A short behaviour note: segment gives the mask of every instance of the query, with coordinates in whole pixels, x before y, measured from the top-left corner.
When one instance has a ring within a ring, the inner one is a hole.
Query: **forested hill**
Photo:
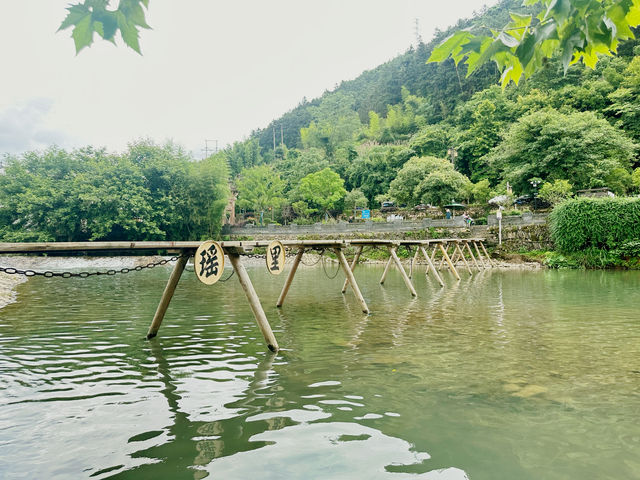
[[[434,47],[458,29],[466,28],[474,31],[506,25],[511,12],[528,13],[518,0],[506,0],[438,34],[430,43],[421,45],[309,102],[305,101],[244,141],[238,142],[216,155],[227,163],[239,194],[238,207],[252,211],[269,211],[275,221],[311,221],[367,204],[374,207],[387,200],[411,206],[423,203],[440,206],[457,199],[485,206],[489,197],[511,191],[516,195],[543,192],[549,199],[559,199],[585,188],[608,187],[619,195],[640,193],[638,146],[640,139],[640,50],[636,39],[620,43],[616,57],[601,57],[594,71],[577,62],[565,72],[560,62],[552,59],[535,75],[503,90],[498,85],[499,75],[493,64],[486,64],[467,78],[465,66],[449,60],[442,63],[426,63]]]
[[[280,142],[282,131],[284,142],[288,148],[301,148],[300,129],[309,125],[310,122],[320,120],[317,107],[324,103],[331,104],[335,102],[358,113],[361,122],[367,123],[370,110],[382,115],[386,114],[388,105],[395,105],[402,101],[401,87],[406,87],[411,93],[428,99],[433,108],[429,120],[435,122],[445,119],[457,104],[469,98],[471,94],[497,82],[498,74],[494,66],[489,65],[469,78],[465,78],[465,67],[461,66],[458,72],[451,61],[444,64],[426,63],[432,49],[458,29],[469,28],[473,31],[486,27],[499,27],[508,20],[508,12],[515,10],[522,11],[521,2],[506,0],[491,8],[484,9],[471,19],[462,19],[455,25],[444,31],[438,31],[433,40],[426,44],[421,42],[417,47],[410,47],[407,52],[371,70],[366,71],[354,80],[344,81],[334,90],[310,102],[304,99],[297,107],[271,122],[266,128],[255,131],[251,136],[258,138],[263,154],[273,147],[273,132],[276,131],[276,143]]]

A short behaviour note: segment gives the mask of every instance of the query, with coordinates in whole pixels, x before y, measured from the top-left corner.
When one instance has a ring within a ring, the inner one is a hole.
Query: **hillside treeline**
[[[565,74],[559,61],[549,61],[544,69],[526,81],[502,90],[498,85],[498,72],[489,64],[466,78],[463,64],[456,67],[450,60],[441,64],[425,63],[435,45],[458,28],[483,28],[505,24],[509,11],[522,11],[521,3],[507,0],[437,35],[431,43],[423,44],[312,101],[306,101],[242,143],[238,142],[216,155],[228,162],[239,191],[239,205],[250,210],[276,210],[276,216],[308,217],[347,210],[357,203],[378,206],[380,201],[391,200],[411,206],[422,203],[438,205],[454,200],[484,203],[490,196],[505,193],[509,184],[515,195],[557,191],[566,196],[579,189],[607,187],[619,195],[635,193],[640,190],[640,176],[637,146],[640,141],[640,49],[636,40],[621,44],[616,57],[602,58],[594,71],[577,63]],[[331,191],[341,198],[327,206],[300,192],[301,182],[308,175],[324,171],[340,177]],[[265,188],[262,195],[256,194],[255,185],[261,182],[276,188]]]

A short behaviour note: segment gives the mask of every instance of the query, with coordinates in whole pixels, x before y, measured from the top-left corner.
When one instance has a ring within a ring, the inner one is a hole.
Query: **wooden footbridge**
[[[469,275],[473,275],[473,269],[480,270],[495,266],[484,245],[483,239],[473,238],[469,239],[398,240],[363,239],[353,240],[335,240],[245,241],[205,242],[210,250],[217,248],[221,258],[216,264],[215,275],[208,279],[213,270],[208,270],[206,275],[195,272],[204,283],[215,283],[224,268],[224,254],[229,259],[248,300],[256,321],[270,350],[277,351],[279,347],[255,290],[241,259],[242,255],[250,254],[257,248],[265,248],[273,270],[282,270],[284,266],[284,250],[296,251],[294,258],[276,305],[282,307],[304,253],[310,251],[333,251],[346,277],[342,289],[343,295],[351,287],[365,315],[370,311],[357,283],[354,272],[365,247],[375,247],[388,250],[389,258],[379,283],[384,283],[390,268],[394,265],[401,275],[407,288],[412,296],[418,296],[411,279],[415,262],[422,256],[427,265],[426,275],[432,274],[442,287],[446,287],[438,270],[445,268],[459,281],[460,275],[457,268],[462,264]],[[189,259],[195,256],[202,256],[201,269],[205,271],[205,255],[202,242],[159,242],[67,242],[45,243],[0,243],[0,254],[28,254],[52,252],[84,252],[113,251],[126,252],[147,251],[164,251],[180,254],[168,281],[148,331],[146,338],[151,339],[156,336],[181,276]],[[399,248],[415,251],[407,273],[397,254]],[[344,252],[347,247],[355,248],[355,254],[349,265]],[[276,257],[269,256],[274,243],[279,245],[280,266]],[[21,273],[13,269],[1,268],[7,273]],[[32,271],[20,272],[31,277],[37,273]],[[39,273],[46,277],[53,276],[46,273]]]

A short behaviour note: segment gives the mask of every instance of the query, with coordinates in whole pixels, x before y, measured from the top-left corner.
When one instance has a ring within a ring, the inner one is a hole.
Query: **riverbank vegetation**
[[[70,152],[53,147],[43,152],[29,152],[20,157],[9,157],[4,164],[4,174],[0,176],[0,239],[7,242],[48,241],[131,240],[187,240],[205,238],[217,235],[220,230],[222,214],[228,198],[228,166],[216,157],[196,162],[175,145],[158,146],[148,142],[139,142],[130,145],[123,154],[110,154],[103,149],[85,148]]]

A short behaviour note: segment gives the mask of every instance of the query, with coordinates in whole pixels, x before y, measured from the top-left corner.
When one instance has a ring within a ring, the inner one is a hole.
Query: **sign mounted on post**
[[[269,272],[274,275],[279,275],[284,270],[285,262],[285,251],[284,247],[280,241],[272,241],[267,248],[266,259],[267,268]]]
[[[370,210],[368,209],[363,209],[362,212],[362,219],[369,219],[370,217]]]
[[[211,285],[217,282],[222,275],[224,268],[224,252],[221,246],[216,241],[206,241],[200,245],[196,252],[194,259],[194,270],[198,279],[204,284]]]

